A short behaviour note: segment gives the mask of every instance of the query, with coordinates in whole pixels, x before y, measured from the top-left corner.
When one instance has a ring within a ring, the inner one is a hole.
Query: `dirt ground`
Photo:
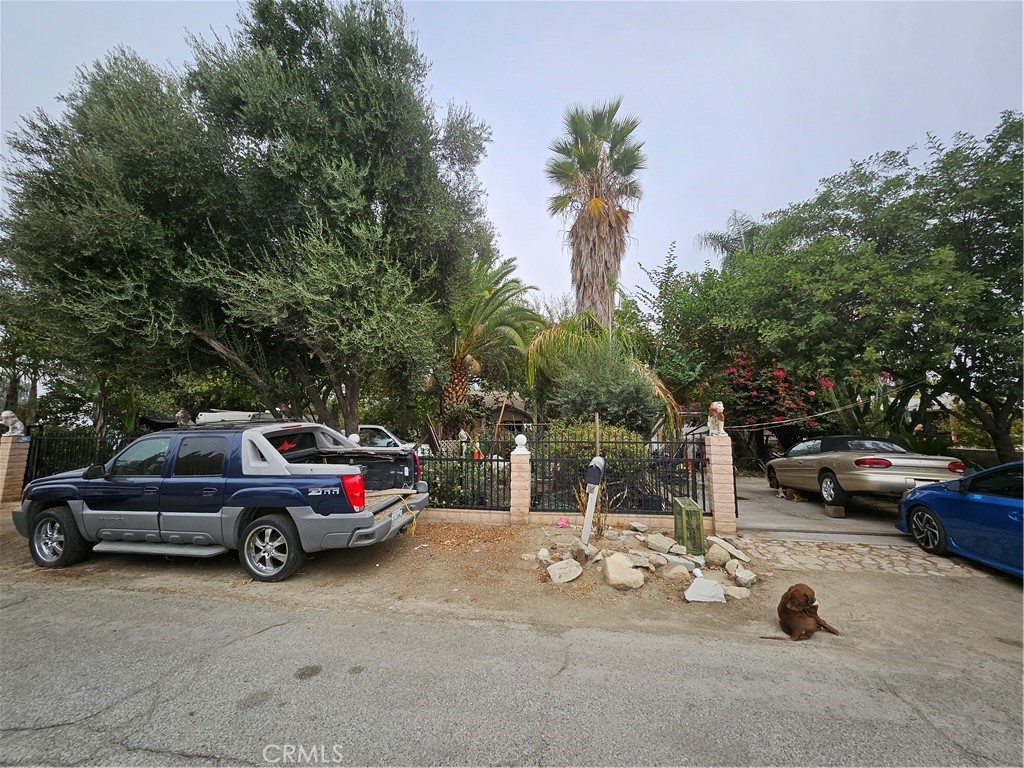
[[[17,535],[9,518],[0,519],[0,543],[7,555],[0,564],[0,587],[60,585],[62,589],[105,589],[118,592],[165,594],[324,611],[344,606],[401,614],[523,623],[557,632],[574,627],[620,630],[626,628],[651,633],[677,633],[683,627],[709,633],[739,634],[751,637],[778,632],[775,610],[779,595],[793,582],[810,581],[826,606],[860,586],[870,594],[886,593],[900,582],[912,591],[934,589],[923,580],[939,578],[950,590],[968,592],[978,587],[975,572],[965,578],[887,575],[902,582],[881,580],[884,574],[866,574],[858,581],[848,574],[783,567],[754,557],[750,566],[760,577],[749,598],[718,604],[689,604],[683,597],[684,586],[645,570],[646,584],[639,590],[620,592],[605,585],[601,564],[588,564],[579,578],[563,586],[549,583],[545,569],[521,557],[550,545],[553,536],[574,532],[554,528],[493,526],[447,523],[420,524],[414,535],[404,535],[374,547],[316,553],[292,579],[276,584],[255,583],[243,573],[234,552],[209,559],[94,554],[82,563],[67,569],[39,569],[30,559],[26,540]],[[1019,583],[990,571],[979,572],[997,581],[1019,601]],[[1021,647],[1015,631],[1006,636],[1010,644]],[[821,614],[839,626],[835,610]],[[897,547],[871,547],[874,554]],[[851,620],[860,621],[851,605]]]
[[[703,620],[726,627],[763,617],[764,605],[777,600],[775,579],[761,570],[762,582],[754,587],[754,596],[744,601],[730,601],[726,611],[707,611],[708,606],[686,604],[682,595],[683,587],[648,572],[645,587],[631,592],[619,592],[605,585],[600,564],[588,564],[579,578],[566,585],[549,584],[545,570],[536,562],[525,562],[522,557],[550,544],[550,537],[567,531],[545,528],[436,523],[419,525],[414,536],[403,535],[375,547],[315,553],[293,578],[277,584],[255,583],[243,573],[234,552],[209,559],[94,554],[82,563],[67,569],[39,569],[30,559],[26,540],[19,536],[8,518],[0,521],[0,545],[8,555],[0,565],[0,586],[27,582],[134,592],[172,593],[327,609],[340,603],[412,614],[439,614],[462,618],[473,617],[565,627],[583,625],[613,629],[630,626],[669,631],[678,626],[678,612],[702,612]]]

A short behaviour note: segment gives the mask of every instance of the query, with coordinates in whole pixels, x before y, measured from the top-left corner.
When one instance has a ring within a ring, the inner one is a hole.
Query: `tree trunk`
[[[5,395],[5,400],[3,410],[10,410],[16,412],[19,404],[20,386],[20,377],[16,366],[12,365],[10,369],[10,377]]]
[[[959,397],[969,412],[977,419],[980,426],[991,438],[1000,463],[1006,463],[1016,460],[1016,451],[1011,434],[1013,422],[1012,417],[1018,407],[1019,398],[1007,398],[1000,402],[989,398],[983,399],[971,393],[956,392],[952,392]]]
[[[333,428],[337,428],[337,421],[334,415],[330,410],[319,388],[310,375],[308,369],[298,354],[294,351],[289,362],[289,367],[300,383],[307,398],[320,422]]]
[[[107,409],[108,379],[106,374],[100,374],[98,381],[98,386],[93,418],[96,437],[94,448],[95,448],[95,460],[98,464],[101,459],[101,447],[104,441],[107,430]]]
[[[451,361],[449,379],[442,391],[442,411],[446,410],[449,405],[458,405],[465,404],[468,399],[468,392],[469,378],[466,364],[463,360]]]
[[[346,435],[358,433],[360,421],[358,407],[358,401],[360,386],[360,378],[356,372],[349,370],[343,372],[339,371],[333,364],[321,358],[330,379],[334,393],[339,402]]]
[[[258,373],[239,356],[224,344],[201,329],[193,328],[191,334],[208,346],[212,351],[231,365],[246,379],[252,384],[260,398],[267,407],[273,413],[287,416],[291,409],[280,403],[274,394],[273,389]]]

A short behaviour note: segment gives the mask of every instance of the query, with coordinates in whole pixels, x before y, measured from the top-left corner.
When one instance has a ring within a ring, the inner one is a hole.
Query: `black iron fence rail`
[[[703,437],[648,444],[640,442],[602,441],[600,453],[606,457],[605,497],[613,514],[671,514],[673,497],[690,497],[708,514],[705,490],[705,465]],[[422,474],[429,486],[432,507],[490,510],[509,510],[511,502],[511,451],[516,447],[512,440],[473,441],[450,452],[421,457]],[[542,437],[533,439],[527,447],[531,452],[531,508],[540,511],[574,511],[578,509],[576,494],[595,449],[591,441],[546,440]],[[32,436],[25,478],[25,483],[44,476],[105,462],[130,442],[130,438],[111,436],[98,443],[95,436],[41,435]]]
[[[130,442],[131,438],[116,436],[109,436],[98,442],[96,436],[78,436],[37,434],[31,437],[29,452],[24,481],[26,484],[38,478],[58,473],[86,467],[92,464],[105,463]]]
[[[511,502],[510,482],[511,477],[509,456],[515,444],[507,440],[493,441],[473,441],[459,447],[448,454],[437,454],[421,458],[421,471],[430,488],[430,505],[434,507],[488,510],[509,510]]]
[[[648,514],[672,514],[672,497],[691,497],[708,515],[704,483],[706,461],[702,436],[695,436],[687,439],[664,441],[652,444],[635,441],[600,441],[600,452],[605,458],[605,496],[611,513],[639,515]],[[531,441],[531,508],[541,511],[572,511],[578,509],[576,490],[580,487],[585,470],[594,454],[593,441],[546,440],[542,437]]]

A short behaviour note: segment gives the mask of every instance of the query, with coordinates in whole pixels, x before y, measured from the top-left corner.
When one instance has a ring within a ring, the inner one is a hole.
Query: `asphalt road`
[[[550,609],[518,608],[510,615],[417,600],[415,593],[400,601],[369,580],[362,601],[310,592],[310,583],[350,564],[342,558],[322,560],[289,583],[228,588],[238,574],[230,562],[199,566],[198,579],[180,577],[161,563],[132,558],[95,571],[43,572],[23,562],[0,571],[2,764],[170,765],[452,764],[473,765],[1021,765],[1021,589],[1018,581],[984,573],[964,579],[813,573],[817,590],[831,599],[822,615],[845,631],[841,639],[823,634],[803,643],[760,641],[772,605],[746,606],[757,621],[722,622],[733,606],[674,606],[656,622],[628,622],[609,630],[609,609],[593,597],[598,626],[577,609],[569,621]],[[397,549],[383,556],[411,558]]]

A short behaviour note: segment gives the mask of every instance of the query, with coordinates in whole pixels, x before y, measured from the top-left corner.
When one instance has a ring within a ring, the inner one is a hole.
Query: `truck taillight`
[[[419,480],[422,475],[420,455],[418,453],[414,453],[415,469],[415,475],[414,482]]]
[[[949,463],[947,467],[948,471],[955,473],[961,474],[965,471],[966,467],[963,463],[958,461],[954,461]]]
[[[365,508],[365,488],[363,478],[361,474],[354,474],[352,475],[344,475],[340,478],[346,494],[347,499],[355,512],[362,512]]]
[[[891,467],[892,465],[891,461],[881,458],[862,458],[854,461],[854,464],[859,467],[874,468],[879,468],[883,469]]]

